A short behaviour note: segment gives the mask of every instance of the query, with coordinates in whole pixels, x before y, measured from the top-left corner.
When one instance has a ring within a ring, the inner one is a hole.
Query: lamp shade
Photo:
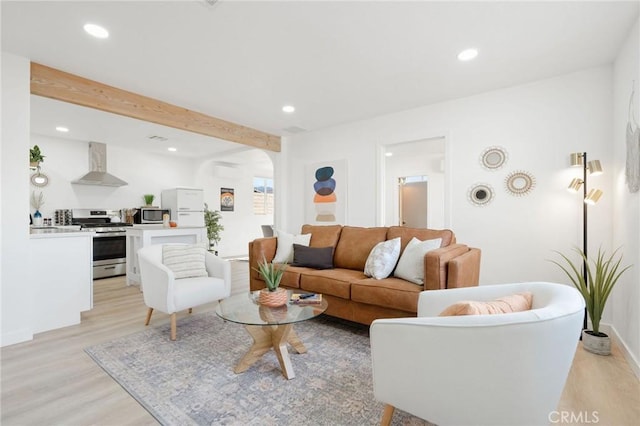
[[[603,171],[599,160],[592,160],[587,163],[587,167],[589,171],[590,175],[599,175],[603,173]]]
[[[578,178],[574,178],[571,182],[567,189],[568,189],[568,191],[575,193],[577,193],[581,187],[583,183],[582,179]]]
[[[585,204],[593,205],[597,203],[603,194],[603,191],[593,188],[595,189],[591,189],[584,200]]]
[[[580,153],[571,153],[570,156],[571,166],[582,166],[583,164],[583,160],[584,156],[583,153],[579,152]]]

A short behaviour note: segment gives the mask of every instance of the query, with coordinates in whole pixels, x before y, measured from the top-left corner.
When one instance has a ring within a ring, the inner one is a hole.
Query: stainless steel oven
[[[93,243],[93,275],[95,279],[117,276],[126,274],[126,228],[132,224],[120,223],[120,212],[116,210],[82,209],[74,209],[72,212],[72,220],[73,224],[80,225],[82,231],[87,231],[94,232]]]

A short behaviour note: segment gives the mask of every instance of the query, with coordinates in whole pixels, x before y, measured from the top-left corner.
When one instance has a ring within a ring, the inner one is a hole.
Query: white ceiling
[[[162,2],[98,2],[92,1],[2,2],[2,50],[22,55],[42,64],[277,135],[288,135],[284,128],[296,127],[313,130],[542,79],[612,62],[639,14],[639,1],[502,2],[358,1],[351,2],[307,1],[219,1],[212,6],[203,0]],[[147,124],[99,124],[101,114],[72,112],[70,117],[82,117],[84,124],[105,134],[79,136],[113,144],[108,138],[138,144],[153,134],[186,141],[190,134]],[[42,99],[33,101],[32,119],[35,132],[50,134],[57,103]],[[234,143],[213,144],[214,139],[195,135],[193,145],[184,145],[191,155],[207,146],[216,153],[239,147]],[[100,41],[87,36],[81,28],[87,22],[99,23],[110,31],[110,39]],[[481,51],[477,60],[463,64],[455,58],[460,50],[473,46]],[[298,109],[287,116],[280,108],[289,103]],[[75,133],[77,124],[66,123]]]

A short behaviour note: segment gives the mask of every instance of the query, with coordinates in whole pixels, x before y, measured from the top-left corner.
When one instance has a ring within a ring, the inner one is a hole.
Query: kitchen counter
[[[139,249],[150,245],[176,243],[190,244],[208,241],[207,236],[207,232],[205,227],[165,227],[162,225],[151,225],[135,225],[126,229],[126,249],[127,285],[138,285],[141,283],[137,253]]]
[[[80,231],[80,226],[54,226],[38,227],[30,226],[30,238],[34,239],[43,238],[55,238],[78,237],[91,237],[96,233],[90,232]]]

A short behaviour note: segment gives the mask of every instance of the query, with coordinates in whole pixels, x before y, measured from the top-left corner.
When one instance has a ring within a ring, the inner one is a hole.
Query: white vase
[[[593,332],[590,330],[582,330],[582,341],[584,349],[590,352],[600,355],[611,355],[610,337],[602,332],[603,336],[599,336],[592,334]]]

